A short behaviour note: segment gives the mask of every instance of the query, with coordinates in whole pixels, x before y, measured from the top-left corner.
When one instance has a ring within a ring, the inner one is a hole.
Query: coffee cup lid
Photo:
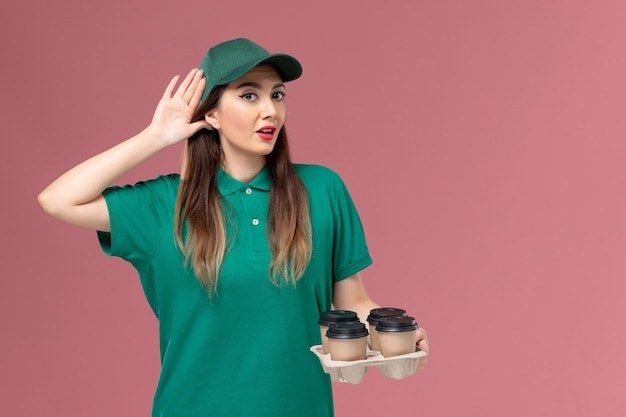
[[[368,314],[367,321],[370,323],[377,323],[379,319],[383,317],[394,316],[406,316],[406,310],[398,308],[381,307],[383,308],[377,308],[371,310],[369,316]]]
[[[369,334],[367,329],[364,324],[359,321],[344,321],[331,324],[326,332],[326,336],[330,338],[341,339],[351,339],[365,337]]]
[[[345,310],[332,310],[321,313],[318,324],[328,326],[333,323],[351,321],[359,321],[357,313],[353,311]]]
[[[384,317],[379,319],[376,329],[380,332],[401,332],[415,330],[419,327],[417,323],[413,317],[405,316],[406,317],[396,316],[391,316],[389,317]]]

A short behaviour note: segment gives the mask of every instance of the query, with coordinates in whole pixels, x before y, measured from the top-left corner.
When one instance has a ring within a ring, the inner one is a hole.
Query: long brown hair
[[[187,265],[191,264],[197,277],[210,295],[217,291],[218,278],[224,257],[228,251],[224,212],[225,206],[217,185],[217,176],[223,157],[218,130],[202,129],[188,139],[176,203],[174,224],[176,240],[184,255]],[[276,285],[295,284],[302,276],[310,260],[312,251],[311,227],[307,192],[291,161],[286,132],[284,125],[278,135],[274,149],[265,159],[271,173],[267,235],[272,257],[268,272],[270,280]],[[214,88],[192,117],[192,122],[202,120],[206,114],[219,106],[225,85]],[[183,232],[185,224],[187,229],[185,238]]]

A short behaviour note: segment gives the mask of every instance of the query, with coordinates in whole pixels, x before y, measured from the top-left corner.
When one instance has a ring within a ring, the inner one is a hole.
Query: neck
[[[246,184],[256,177],[263,168],[265,166],[266,160],[264,156],[256,156],[253,158],[224,158],[222,169],[233,178]]]

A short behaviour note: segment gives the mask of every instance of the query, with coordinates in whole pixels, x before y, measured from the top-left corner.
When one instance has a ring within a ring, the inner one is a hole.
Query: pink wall
[[[289,125],[296,161],[326,164],[342,174],[361,212],[375,264],[364,273],[369,290],[379,303],[406,307],[430,333],[432,353],[427,369],[403,381],[389,380],[372,370],[359,386],[335,384],[337,416],[382,416],[393,403],[393,416],[625,416],[626,361],[624,337],[626,280],[626,140],[626,3],[622,1],[525,0],[428,1],[382,2],[320,1],[208,2],[34,0],[2,3],[0,9],[3,140],[0,169],[8,189],[0,206],[3,256],[0,266],[0,416],[147,416],[158,373],[157,328],[131,266],[101,254],[94,233],[65,226],[45,216],[36,205],[35,195],[65,169],[137,132],[148,123],[157,100],[171,76],[196,66],[209,45],[238,35],[253,38],[272,51],[293,53],[304,63],[304,77],[288,86]],[[133,181],[176,170],[180,148],[159,155],[123,179]]]

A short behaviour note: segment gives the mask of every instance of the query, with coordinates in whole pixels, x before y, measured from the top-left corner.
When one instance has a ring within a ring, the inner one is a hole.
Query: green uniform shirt
[[[339,176],[329,169],[314,165],[295,165],[307,189],[313,233],[313,256],[304,275],[295,286],[275,287],[267,277],[271,255],[266,236],[266,225],[271,178],[267,166],[248,184],[237,181],[220,170],[217,187],[232,209],[227,218],[228,252],[223,262],[216,295],[209,298],[191,269],[185,267],[183,257],[174,240],[173,228],[174,208],[180,179],[178,175],[163,176],[130,186],[108,188],[104,193],[109,211],[111,233],[98,232],[100,244],[106,253],[129,261],[138,271],[147,300],[159,321],[161,361],[162,368],[153,404],[153,417],[196,417],[215,416],[278,417],[333,416],[333,410],[330,378],[323,371],[318,359],[308,348],[320,343],[318,320],[320,312],[331,309],[332,283],[351,276],[371,264],[360,219],[347,190]]]

